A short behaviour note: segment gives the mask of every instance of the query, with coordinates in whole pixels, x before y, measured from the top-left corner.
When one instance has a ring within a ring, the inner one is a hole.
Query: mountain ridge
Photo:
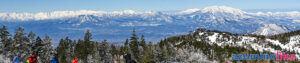
[[[171,60],[175,58],[183,57],[187,57],[188,58],[183,60],[197,61],[199,62],[208,60],[212,62],[218,61],[222,63],[223,62],[242,62],[240,61],[235,61],[231,59],[230,59],[232,54],[263,54],[261,53],[270,54],[274,54],[278,52],[285,52],[289,54],[296,54],[296,61],[299,60],[300,56],[299,57],[300,47],[297,45],[300,45],[300,35],[299,30],[291,32],[283,33],[276,36],[265,36],[261,35],[245,34],[234,34],[227,32],[222,32],[214,30],[198,29],[192,33],[185,35],[175,36],[167,38],[161,41],[158,45],[168,47],[167,50],[177,50],[177,52],[171,53],[173,52],[168,52],[171,54],[175,54],[174,58],[171,58]],[[279,38],[284,36],[278,36],[280,35],[286,35],[283,37],[288,37],[286,38]],[[283,39],[287,40],[286,42],[284,41],[280,41]],[[203,59],[196,59],[202,57]],[[191,56],[186,55],[186,54],[190,54]],[[203,58],[204,55],[205,58]],[[276,37],[278,38],[273,38]]]
[[[65,36],[72,36],[69,38],[79,38],[82,36],[77,34],[85,32],[81,30],[90,30],[95,34],[95,38],[102,38],[116,40],[120,40],[115,42],[125,42],[121,41],[126,38],[131,33],[129,31],[133,28],[141,29],[136,31],[142,31],[141,34],[144,34],[153,40],[153,42],[156,42],[163,38],[173,36],[185,34],[189,33],[188,30],[194,30],[198,28],[204,28],[210,30],[216,30],[240,34],[249,34],[257,31],[260,27],[264,27],[265,24],[274,24],[279,25],[285,27],[291,31],[300,30],[300,22],[296,21],[300,19],[300,12],[290,12],[256,13],[245,12],[241,10],[229,7],[223,6],[213,6],[202,9],[193,9],[187,10],[181,14],[180,12],[174,13],[170,13],[154,11],[138,12],[140,11],[129,10],[112,12],[98,11],[85,10],[77,11],[59,11],[55,12],[27,13],[0,13],[0,25],[10,25],[8,29],[14,29],[18,27],[18,26],[22,26],[30,31],[40,32],[36,34],[40,34],[51,33],[48,35],[57,36],[59,37],[53,39],[58,41],[58,38],[62,38]],[[205,9],[208,11],[212,11],[214,12],[204,12]],[[274,35],[277,33],[270,33],[270,35]],[[14,33],[14,30],[10,30],[10,32]],[[50,30],[52,32],[46,32]],[[105,39],[99,39],[100,41]],[[117,39],[113,37],[118,37]]]
[[[30,20],[38,20],[53,19],[69,17],[71,17],[83,15],[90,15],[101,16],[110,14],[111,15],[122,15],[127,14],[131,15],[138,14],[147,14],[151,15],[160,14],[172,14],[170,15],[176,14],[174,15],[181,14],[187,14],[200,12],[203,13],[215,13],[222,12],[236,14],[234,15],[248,14],[260,16],[262,15],[269,16],[276,15],[287,16],[291,15],[293,16],[297,16],[299,17],[300,12],[295,11],[289,12],[264,12],[266,13],[260,12],[255,13],[251,12],[246,12],[242,10],[230,7],[224,6],[210,6],[202,9],[189,9],[182,11],[174,13],[164,13],[157,11],[149,11],[141,12],[132,10],[116,11],[109,12],[103,11],[96,11],[88,10],[70,11],[60,11],[46,12],[30,13],[26,12],[22,13],[14,13],[16,12],[8,13],[0,13],[0,19],[3,20],[19,20],[23,21]],[[187,13],[184,13],[185,12]]]

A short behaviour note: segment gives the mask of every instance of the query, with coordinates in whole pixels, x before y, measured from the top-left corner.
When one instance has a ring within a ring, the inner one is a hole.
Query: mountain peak
[[[136,14],[141,13],[133,10],[125,10],[123,11],[114,11],[111,13],[118,14]]]
[[[207,7],[201,10],[201,12],[205,13],[209,12],[213,13],[220,12],[232,13],[236,14],[236,13],[240,14],[245,13],[245,12],[239,9],[231,8],[233,7],[221,6],[209,6],[211,7]]]
[[[180,14],[188,14],[199,11],[201,9],[195,9],[197,8],[193,9],[188,9],[183,11],[177,12]]]
[[[264,24],[264,26],[259,28],[258,30],[253,33],[254,34],[264,35],[268,36],[269,35],[273,35],[287,32],[289,31],[286,27],[277,25],[278,24]]]

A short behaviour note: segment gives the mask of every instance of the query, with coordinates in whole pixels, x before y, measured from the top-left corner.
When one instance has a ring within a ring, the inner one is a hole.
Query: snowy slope
[[[254,32],[253,33],[253,34],[264,35],[268,36],[282,33],[288,32],[289,30],[285,27],[274,24],[266,24],[262,27],[258,28],[259,29]]]
[[[175,42],[176,43],[172,45],[175,46],[176,46],[184,44],[184,47],[174,48],[176,49],[174,50],[179,49],[180,54],[179,52],[178,56],[190,56],[189,59],[196,59],[200,57],[203,57],[205,58],[201,60],[208,60],[205,57],[214,56],[213,53],[217,53],[215,52],[214,52],[211,54],[207,55],[207,53],[205,54],[202,52],[208,52],[200,49],[207,49],[206,47],[200,48],[195,48],[193,45],[194,42],[204,42],[208,43],[213,46],[215,44],[220,47],[222,48],[229,47],[241,47],[246,49],[249,51],[253,51],[253,50],[261,52],[269,52],[275,54],[278,52],[291,52],[296,54],[296,59],[300,59],[300,45],[300,35],[295,35],[288,37],[289,41],[285,44],[276,39],[264,38],[252,35],[248,35],[244,34],[238,35],[232,34],[225,32],[220,32],[204,30],[198,30],[193,33],[185,36],[186,37],[190,37],[190,35],[193,35],[193,37],[188,39],[188,42],[183,42],[187,40],[185,39],[183,39],[175,41],[169,42],[171,43]],[[227,60],[227,58],[222,58],[222,59],[230,61],[230,56]],[[218,52],[224,52],[221,54],[225,54],[227,53],[223,50]],[[188,54],[182,54],[182,52],[191,52]],[[211,48],[208,48],[209,51],[212,51]],[[192,41],[194,39],[197,41]],[[220,61],[218,60],[213,60],[216,61]],[[193,55],[188,55],[191,54]]]
[[[268,54],[275,54],[278,52],[284,52],[296,55],[296,59],[300,60],[300,45],[300,35],[296,34],[291,36],[287,36],[287,42],[284,44],[277,39],[272,38],[272,39],[266,36],[262,36],[245,34],[233,34],[226,32],[214,31],[202,29],[197,29],[197,30],[190,34],[179,36],[177,36],[177,38],[172,37],[165,40],[170,42],[167,43],[169,48],[176,50],[174,59],[180,59],[189,61],[200,62],[200,63],[204,61],[207,62],[226,62],[231,63],[232,60],[231,57],[232,54],[247,54],[252,52],[253,54],[253,51],[260,53],[264,53],[268,52]],[[232,50],[239,50],[240,52],[235,51],[232,53]],[[244,49],[239,49],[243,48],[246,50],[242,51],[240,51]],[[200,60],[194,60],[196,59],[202,59]],[[215,56],[217,55],[222,55],[220,56]],[[223,58],[218,58],[221,57]],[[181,61],[184,62],[186,61]]]
[[[261,52],[266,51],[274,53],[281,52],[285,50],[289,51],[293,51],[298,55],[296,55],[299,60],[300,56],[299,54],[300,50],[300,35],[296,35],[289,37],[289,42],[288,40],[287,44],[283,44],[277,40],[267,38],[263,39],[258,37],[253,36],[241,35],[229,35],[226,33],[221,32],[207,32],[203,31],[205,32],[199,32],[199,37],[205,37],[210,40],[206,41],[212,44],[218,44],[218,46],[226,46],[224,45],[236,46],[248,48],[253,48],[253,49]],[[280,46],[281,50],[276,49],[271,46],[273,45]],[[204,35],[209,33],[211,34],[213,33],[213,35],[208,35],[206,36]],[[237,38],[240,40],[234,40],[236,41],[235,43],[233,38]],[[197,39],[198,41],[202,41],[202,39]],[[229,38],[224,37],[226,36],[229,37]]]

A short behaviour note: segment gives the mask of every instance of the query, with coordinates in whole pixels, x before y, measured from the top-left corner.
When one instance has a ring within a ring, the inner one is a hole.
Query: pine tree
[[[73,60],[73,54],[75,54],[71,51],[73,51],[73,43],[71,39],[68,38],[70,37],[66,37],[64,41],[66,44],[66,49],[65,49],[67,54],[66,55],[66,59],[68,62],[72,62],[70,61]]]
[[[146,51],[147,47],[146,42],[144,38],[144,35],[142,35],[141,38],[139,50],[140,57],[139,55],[139,60],[141,60],[141,62],[144,61],[145,57],[146,59],[146,54],[144,54],[148,51]]]
[[[127,38],[124,45],[124,53],[130,53],[128,52],[129,46],[129,42],[128,38]]]
[[[110,53],[113,55],[111,56],[117,55],[117,51],[115,45],[111,44],[111,45],[110,49],[111,47]]]
[[[0,37],[2,40],[7,39],[8,39],[8,38],[10,35],[8,31],[7,32],[7,28],[4,24],[0,30]]]
[[[59,45],[58,45],[56,50],[57,50],[58,55],[58,59],[60,63],[70,63],[73,58],[74,53],[72,52],[73,50],[73,45],[74,47],[72,40],[70,40],[67,36],[65,39],[61,39]]]
[[[146,50],[145,55],[146,56],[143,62],[144,63],[155,63],[153,54],[152,51],[153,53],[152,48],[152,42],[149,42],[148,46]]]
[[[111,61],[112,57],[112,56],[109,52],[109,46],[107,42],[107,40],[104,40],[101,44],[101,45],[99,49],[100,53],[99,51],[99,55],[103,58],[101,58],[102,63],[109,63]]]
[[[32,47],[28,50],[31,50],[33,52],[35,50],[31,48],[35,47],[36,39],[35,38],[36,34],[31,31],[30,32],[27,36],[29,40],[30,45],[29,43],[28,46]]]
[[[77,41],[76,46],[75,44],[74,56],[76,56],[84,62],[87,62],[87,49],[86,51],[87,46],[84,44],[88,43],[86,42],[90,40],[86,34],[84,37],[84,40],[81,40],[80,37]]]
[[[130,39],[130,48],[133,56],[136,61],[139,60],[139,52],[138,47],[139,45],[138,38],[135,32],[136,32],[134,28],[133,30],[132,37]]]
[[[41,54],[39,56],[42,63],[50,63],[50,61],[54,56],[53,57],[54,53],[53,55],[54,50],[53,52],[53,46],[51,42],[52,39],[47,35],[45,35],[45,37],[42,43],[42,45],[43,45],[39,54]]]
[[[4,24],[1,29],[0,27],[0,44],[1,42],[0,47],[1,45],[0,55],[2,53],[7,54],[7,50],[8,52],[11,45],[11,41],[10,43],[8,38],[10,35],[8,31],[7,32],[7,28]]]
[[[129,42],[128,38],[127,38],[124,44],[126,46],[128,46],[128,42]]]
[[[142,45],[143,49],[146,49],[147,45],[146,46],[146,42],[144,38],[144,35],[142,35],[140,45],[141,47]]]
[[[82,49],[82,53],[83,51],[82,56],[83,62],[87,62],[87,57],[88,55],[93,53],[94,51],[93,52],[94,48],[93,50],[94,46],[91,44],[92,40],[91,42],[92,36],[92,35],[89,30],[87,30],[84,37],[83,47],[81,47],[85,49]]]
[[[30,32],[28,35],[29,41],[30,43],[34,42],[34,41],[36,34],[31,31]]]
[[[23,62],[27,61],[26,60],[28,56],[29,58],[30,52],[29,48],[30,49],[29,43],[30,45],[29,40],[25,35],[27,34],[24,33],[24,29],[21,27],[19,27],[16,31],[15,33],[13,42],[11,50],[12,51],[12,55],[11,57],[15,56],[19,56],[21,61]]]
[[[91,35],[90,30],[87,30],[84,37],[84,41],[89,41],[93,38],[90,37],[92,37],[92,33]]]
[[[42,42],[43,42],[41,38],[38,36],[33,44],[32,49],[32,51],[39,53],[43,45]]]
[[[88,58],[88,63],[100,63],[101,61],[101,57],[99,51],[100,53],[99,48],[100,44],[97,42],[91,42],[94,44],[91,44],[95,46],[95,48],[93,48],[94,50],[93,49],[94,53],[90,54],[89,54],[87,58]]]
[[[67,54],[65,49],[67,48],[66,45],[66,44],[63,39],[61,39],[58,46],[57,45],[57,50],[56,48],[58,55],[58,59],[59,63],[68,63],[66,59],[67,58],[66,55]]]
[[[121,46],[120,49],[120,53],[119,51],[120,55],[123,55],[129,53],[128,50],[128,42],[129,42],[127,38],[125,42],[124,41],[124,46]]]
[[[75,47],[75,57],[76,55],[79,59],[83,59],[85,57],[84,54],[84,49],[86,49],[82,47],[84,47],[83,40],[80,39],[79,38]]]

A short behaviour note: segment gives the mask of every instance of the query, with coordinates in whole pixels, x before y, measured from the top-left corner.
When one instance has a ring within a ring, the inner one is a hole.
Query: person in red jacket
[[[35,55],[35,53],[33,53],[29,59],[29,62],[32,63],[38,63],[37,59]]]
[[[77,63],[78,61],[77,57],[75,57],[72,62],[73,63]]]

